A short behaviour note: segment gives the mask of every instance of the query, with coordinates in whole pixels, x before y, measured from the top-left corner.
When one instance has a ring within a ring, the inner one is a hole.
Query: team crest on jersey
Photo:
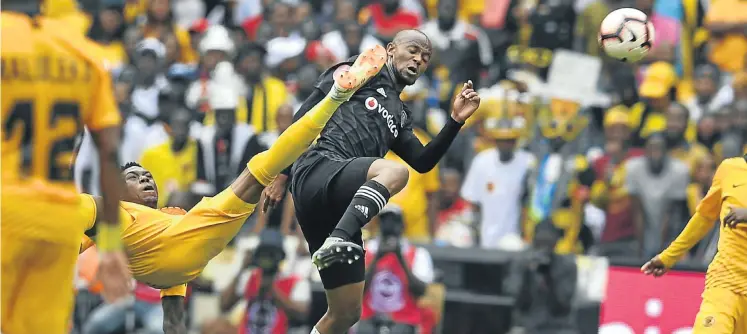
[[[407,115],[405,111],[403,110],[402,109],[401,116],[401,128],[404,128],[407,119]]]
[[[712,327],[714,325],[715,321],[714,317],[712,316],[708,316],[707,318],[706,316],[704,323],[704,327]]]

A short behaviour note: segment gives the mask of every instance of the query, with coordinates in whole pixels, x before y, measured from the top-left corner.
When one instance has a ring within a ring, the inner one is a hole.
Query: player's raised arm
[[[392,150],[419,173],[425,173],[434,168],[446,152],[466,120],[473,115],[479,106],[480,102],[480,97],[473,87],[471,80],[464,84],[462,90],[455,100],[452,113],[445,126],[434,139],[424,146],[422,144],[412,131],[403,131],[401,136],[395,143]]]
[[[666,249],[646,263],[641,269],[644,274],[657,276],[661,276],[670,268],[687,252],[696,244],[705,237],[719,218],[722,202],[722,181],[724,176],[729,168],[728,161],[724,161],[718,168],[713,178],[713,181],[709,191],[697,207],[695,213],[688,222],[685,228],[679,235]]]
[[[98,151],[100,170],[100,186],[103,196],[103,214],[97,225],[97,246],[101,256],[98,273],[99,278],[104,286],[103,295],[106,300],[113,301],[125,296],[129,293],[129,286],[131,278],[121,239],[121,226],[119,220],[119,201],[123,186],[118,159],[118,151],[121,134],[121,118],[113,95],[111,79],[106,71],[99,64],[94,64],[97,74],[92,86],[93,95],[86,122]]]

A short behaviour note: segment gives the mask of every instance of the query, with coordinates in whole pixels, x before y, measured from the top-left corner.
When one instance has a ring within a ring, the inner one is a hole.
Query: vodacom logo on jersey
[[[393,114],[383,106],[379,104],[375,97],[368,97],[365,101],[365,106],[368,110],[372,111],[376,111],[385,119],[387,126],[396,139],[399,133],[398,132]]]

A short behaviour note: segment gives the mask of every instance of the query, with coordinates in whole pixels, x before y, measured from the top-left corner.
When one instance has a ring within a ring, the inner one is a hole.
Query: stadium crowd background
[[[422,175],[412,170],[407,188],[389,202],[400,206],[405,223],[404,239],[421,246],[412,272],[426,283],[448,281],[450,267],[441,267],[438,249],[466,248],[474,258],[518,258],[519,250],[532,248],[533,227],[546,219],[563,231],[555,251],[578,256],[579,273],[607,257],[635,265],[658,252],[679,233],[709,186],[717,164],[724,158],[743,155],[747,138],[747,3],[731,0],[357,0],[79,0],[46,1],[45,12],[64,19],[97,42],[113,76],[116,98],[125,121],[120,161],[138,161],[155,176],[160,194],[159,205],[190,208],[203,196],[210,196],[227,186],[251,157],[267,148],[292,121],[293,113],[314,88],[315,79],[328,67],[375,43],[386,44],[400,29],[422,28],[437,49],[427,74],[403,92],[403,100],[411,106],[416,131],[424,142],[443,125],[455,93],[468,78],[480,88],[483,106],[464,129],[437,169]],[[191,329],[204,333],[236,333],[244,313],[240,301],[248,278],[240,272],[253,266],[251,253],[265,228],[276,228],[284,237],[285,260],[280,265],[280,275],[291,275],[303,282],[290,296],[297,302],[310,304],[318,278],[294,219],[292,199],[286,198],[272,212],[253,214],[243,231],[191,286]],[[625,64],[601,57],[597,42],[598,26],[609,10],[632,6],[647,13],[657,32],[649,58],[638,64]],[[74,331],[107,332],[106,325],[116,323],[117,310],[102,312],[88,252],[80,260]],[[90,138],[82,135],[74,170],[81,191],[96,194],[98,172]],[[160,328],[158,292],[138,284],[135,307],[121,312],[134,314],[141,329]],[[692,251],[687,261],[701,268],[713,258],[718,235],[714,232]],[[503,332],[511,322],[483,319],[482,325],[456,327],[444,333]],[[377,238],[376,223],[371,223],[369,237]],[[695,284],[692,294],[699,297],[701,285]],[[296,321],[301,334],[307,322]],[[466,291],[474,280],[461,284]],[[595,79],[589,92],[587,78]],[[475,285],[501,285],[495,281]]]

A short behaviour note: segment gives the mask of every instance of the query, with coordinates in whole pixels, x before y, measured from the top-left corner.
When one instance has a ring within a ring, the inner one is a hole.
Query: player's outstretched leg
[[[248,169],[261,185],[266,186],[283,170],[295,162],[319,135],[326,124],[341,104],[350,99],[352,95],[374,76],[378,74],[385,64],[387,57],[386,51],[382,46],[378,45],[361,53],[352,66],[335,77],[334,84],[327,96],[287,129],[282,134],[276,141],[269,150],[255,156],[247,165]]]

